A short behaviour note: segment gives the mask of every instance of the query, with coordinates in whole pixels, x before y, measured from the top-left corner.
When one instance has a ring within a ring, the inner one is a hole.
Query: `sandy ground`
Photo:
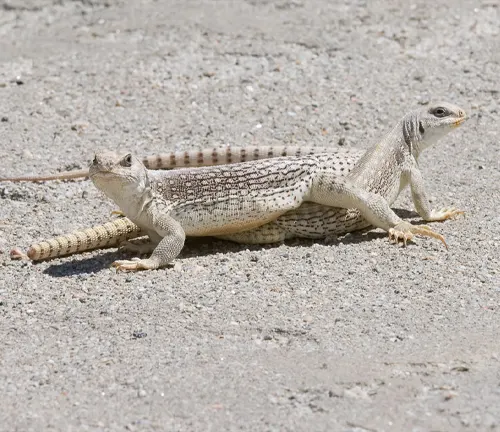
[[[208,239],[190,242],[173,269],[119,275],[108,267],[121,254],[112,249],[36,264],[11,261],[7,252],[14,246],[25,248],[35,241],[107,220],[113,207],[88,181],[38,184],[0,184],[0,431],[224,431],[475,431],[500,429],[500,237],[499,146],[500,8],[495,1],[308,1],[302,0],[194,1],[101,1],[0,0],[0,175],[36,174],[84,166],[97,148],[130,149],[139,154],[230,144],[281,144],[367,148],[405,112],[439,99],[455,103],[470,111],[471,120],[423,155],[421,165],[436,208],[453,205],[466,211],[466,217],[434,226],[449,241],[448,253],[438,242],[423,238],[405,249],[391,245],[382,231],[348,235],[334,243],[295,241],[273,247],[249,247]],[[418,220],[407,192],[396,204],[411,220]]]

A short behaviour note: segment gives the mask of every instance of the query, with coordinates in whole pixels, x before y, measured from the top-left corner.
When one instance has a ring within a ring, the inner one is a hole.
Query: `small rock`
[[[29,150],[25,149],[22,153],[22,157],[26,159],[33,159],[33,155]]]
[[[147,335],[147,333],[142,331],[143,330],[135,330],[132,335],[134,339],[145,338]]]

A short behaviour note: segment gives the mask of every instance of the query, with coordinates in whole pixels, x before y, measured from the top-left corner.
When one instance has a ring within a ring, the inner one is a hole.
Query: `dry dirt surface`
[[[212,146],[284,144],[367,148],[406,112],[441,99],[460,105],[470,113],[472,119],[423,155],[420,163],[436,208],[453,205],[466,211],[465,217],[432,226],[448,240],[449,252],[437,241],[421,238],[405,249],[391,245],[381,230],[351,234],[332,242],[292,241],[282,245],[249,247],[212,239],[190,241],[174,267],[156,271],[118,274],[108,266],[123,254],[113,248],[36,264],[9,260],[9,250],[15,246],[25,249],[35,241],[108,220],[114,206],[87,181],[28,184],[0,183],[0,431],[482,431],[500,430],[500,179],[499,152],[500,4],[493,0],[405,1],[210,0],[130,1],[0,0],[0,176],[44,173],[85,166],[96,149],[129,149],[139,155]],[[408,191],[395,204],[409,220],[418,221]]]

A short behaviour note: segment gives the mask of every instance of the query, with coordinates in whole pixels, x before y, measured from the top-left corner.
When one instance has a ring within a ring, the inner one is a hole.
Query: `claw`
[[[121,242],[118,246],[121,251],[143,255],[150,253],[154,250],[155,246],[150,240],[145,240],[145,243],[136,242],[132,242],[128,240],[124,240],[126,241]]]
[[[112,263],[111,267],[115,267],[117,272],[122,271],[131,271],[148,270],[156,268],[156,267],[146,260],[141,259],[136,257],[129,260],[119,260]]]
[[[111,264],[111,267],[115,268],[117,272],[120,272],[133,271],[137,269],[137,264],[131,260],[119,260],[121,261],[116,261]]]
[[[111,213],[112,216],[115,215],[122,217],[125,217],[125,214],[120,210],[115,210],[111,211]]]
[[[460,215],[466,214],[465,213],[465,212],[460,210],[453,207],[448,207],[444,208],[440,209],[442,210],[432,212],[429,221],[443,221],[445,220],[454,218]]]
[[[397,244],[401,239],[405,247],[408,241],[412,241],[415,234],[431,237],[440,240],[448,251],[448,247],[445,240],[443,236],[433,231],[429,227],[425,225],[421,226],[416,226],[411,224],[407,222],[401,222],[396,226],[388,231],[390,241],[393,241]]]
[[[414,232],[421,235],[431,237],[439,240],[443,243],[448,251],[448,247],[446,242],[443,236],[431,230],[429,226],[423,225],[424,226],[419,226],[415,227],[416,229]]]

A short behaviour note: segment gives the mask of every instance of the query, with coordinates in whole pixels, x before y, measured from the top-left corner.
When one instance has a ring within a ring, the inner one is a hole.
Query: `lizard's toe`
[[[13,260],[25,260],[29,259],[29,256],[23,252],[18,248],[15,248],[10,251],[10,258]]]
[[[141,255],[150,253],[154,250],[155,246],[148,240],[144,240],[146,241],[142,243],[138,241],[134,242],[128,241],[124,241],[119,244],[119,249],[126,252],[133,253]]]
[[[156,269],[157,267],[153,261],[149,259],[134,258],[130,260],[119,260],[112,263],[112,267],[116,268],[117,272],[120,271],[132,271],[147,270]]]
[[[389,238],[397,244],[401,239],[406,247],[407,242],[412,240],[415,235],[420,235],[434,238],[440,240],[445,246],[448,249],[447,245],[443,236],[431,230],[431,228],[425,225],[413,225],[408,222],[402,222],[389,230]]]
[[[465,214],[465,212],[454,207],[447,207],[437,211],[435,210],[434,209],[431,213],[431,218],[430,216],[429,221],[442,221],[453,218],[457,217],[457,216]]]
[[[406,246],[408,241],[411,241],[414,237],[410,229],[408,229],[407,225],[411,227],[410,223],[404,222],[389,230],[389,240],[397,244],[401,241],[403,242],[404,246]]]
[[[112,217],[114,215],[121,217],[125,217],[125,213],[120,210],[115,210],[111,211],[111,213]]]
[[[434,238],[441,241],[448,250],[448,248],[447,244],[443,236],[433,231],[430,227],[425,225],[417,226],[411,225],[412,227],[412,232],[420,235]]]
[[[134,261],[130,260],[117,260],[119,261],[114,261],[110,266],[116,268],[117,272],[122,271],[133,271],[137,270],[136,268],[136,264]]]

